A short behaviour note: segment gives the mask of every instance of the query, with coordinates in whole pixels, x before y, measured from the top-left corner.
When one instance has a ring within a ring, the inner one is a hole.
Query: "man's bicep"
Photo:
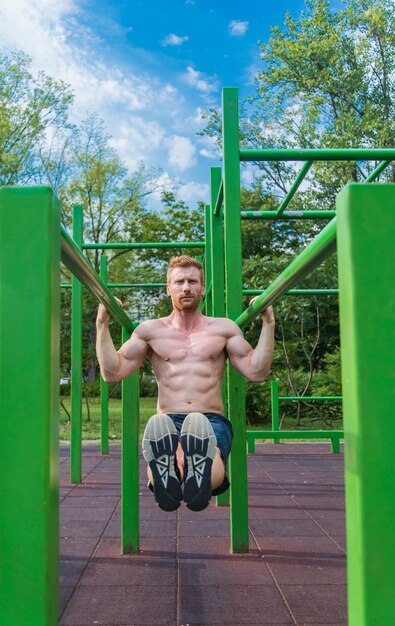
[[[229,338],[226,344],[226,349],[229,359],[232,364],[236,366],[250,355],[252,349],[250,345],[244,338],[240,330]]]
[[[147,341],[143,338],[135,331],[127,342],[119,349],[118,353],[123,361],[130,364],[136,365],[136,369],[141,365],[149,349],[149,345]]]

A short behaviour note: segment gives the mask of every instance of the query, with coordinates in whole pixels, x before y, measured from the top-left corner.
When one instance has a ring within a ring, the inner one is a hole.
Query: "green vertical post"
[[[82,283],[72,274],[72,295],[71,304],[72,308],[71,319],[71,430],[70,453],[70,483],[80,483],[82,479]],[[81,206],[77,205],[73,207],[73,238],[78,247],[82,249],[83,239],[83,210]]]
[[[223,229],[222,215],[215,216],[214,211],[215,203],[221,181],[221,167],[212,167],[210,170],[210,192],[211,198],[210,219],[211,237],[210,241],[211,245],[211,270],[212,298],[213,316],[218,317],[225,317],[225,312],[224,291],[225,287],[224,280],[224,252]]]
[[[212,167],[210,170],[210,218],[211,236],[210,245],[212,297],[212,315],[215,317],[225,317],[224,284],[224,252],[223,229],[223,223],[222,216],[214,214],[215,205],[222,177],[221,167]],[[216,497],[216,502],[217,506],[225,506],[229,505],[229,491]],[[226,382],[224,377],[222,384],[222,397],[224,408],[224,413],[226,416]]]
[[[106,456],[109,452],[108,431],[108,386],[100,374],[100,395],[101,417],[101,454]],[[107,283],[107,256],[103,254],[100,258],[100,276],[105,283]]]
[[[376,185],[352,184],[341,191],[337,199],[341,349],[343,389],[347,541],[348,563],[348,606],[350,626],[387,626],[395,623],[394,585],[393,576],[395,557],[395,473],[393,469],[393,458],[395,447],[394,401],[395,381],[395,283],[394,279],[395,257],[395,223],[394,219],[395,185],[387,184]]]
[[[254,454],[255,452],[255,439],[253,435],[253,433],[248,433],[247,431],[247,450],[248,454]]]
[[[121,492],[121,548],[122,554],[129,554],[138,553],[139,549],[139,370],[122,381],[122,469]],[[122,332],[122,339],[123,343],[129,339],[129,334],[123,327]]]
[[[206,315],[212,316],[212,257],[212,247],[211,243],[212,239],[211,226],[210,211],[211,209],[209,204],[205,204],[205,217],[204,221],[205,227],[205,280],[206,289],[205,300],[206,305],[205,306]]]
[[[59,598],[58,583],[59,561],[58,527],[59,467],[58,451],[59,431],[59,399],[60,255],[60,214],[58,201],[49,187],[23,188],[8,188],[0,189],[0,436],[0,500],[1,504],[0,525],[0,623],[5,626],[54,626],[58,624]]]
[[[272,431],[279,431],[279,410],[278,387],[278,383],[276,379],[271,382],[271,401],[272,423]],[[278,437],[275,437],[273,441],[278,444],[280,441]]]
[[[223,160],[225,268],[226,303],[227,317],[235,321],[242,311],[242,260],[241,237],[240,196],[239,126],[238,121],[238,89],[226,87],[223,91]],[[230,497],[231,509],[231,552],[248,552],[249,547],[248,524],[247,458],[246,451],[245,382],[243,376],[231,367],[228,367],[228,414],[234,430],[234,437],[230,459],[231,491]]]

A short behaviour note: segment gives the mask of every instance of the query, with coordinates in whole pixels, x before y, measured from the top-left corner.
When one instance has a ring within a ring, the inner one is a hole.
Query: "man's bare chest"
[[[226,340],[223,336],[213,333],[190,333],[172,332],[154,337],[149,341],[153,359],[159,359],[160,361],[178,363],[185,361],[197,361],[201,362],[210,361],[216,361],[221,358],[224,353]]]

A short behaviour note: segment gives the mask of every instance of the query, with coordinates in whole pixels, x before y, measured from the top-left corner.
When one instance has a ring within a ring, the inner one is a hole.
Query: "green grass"
[[[82,440],[100,440],[100,398],[90,398],[90,421],[87,420],[87,412],[85,402],[82,406]],[[109,441],[118,442],[121,440],[121,400],[117,399],[110,399],[109,404]],[[140,399],[140,441],[146,424],[150,416],[156,413],[156,408],[157,398],[152,398],[144,397]],[[59,415],[60,421],[60,441],[70,441],[70,423],[66,414],[61,406]],[[68,411],[70,411],[70,397],[64,397],[63,401]]]

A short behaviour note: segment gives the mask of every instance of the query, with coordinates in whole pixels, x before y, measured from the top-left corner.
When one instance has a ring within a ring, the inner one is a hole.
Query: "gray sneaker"
[[[168,511],[176,510],[180,505],[183,498],[180,482],[177,476],[176,467],[176,452],[178,444],[178,436],[177,431],[171,419],[165,414],[156,414],[151,417],[147,423],[143,437],[142,443],[143,455],[148,464],[151,469],[154,481],[153,488],[155,499],[161,509]]]
[[[214,457],[215,458],[217,441],[212,427],[206,416],[201,413],[191,413],[185,417],[181,431],[181,444],[184,451],[185,459],[185,476],[184,499],[188,508],[194,511],[200,511],[207,507],[211,498],[212,487],[211,486],[211,470]]]

